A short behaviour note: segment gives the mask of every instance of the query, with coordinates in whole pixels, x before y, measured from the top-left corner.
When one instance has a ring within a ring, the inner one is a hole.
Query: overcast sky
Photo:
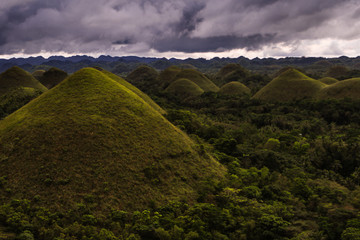
[[[232,57],[245,56],[251,58],[295,56],[360,56],[360,1],[356,0],[195,0],[32,0],[0,0],[0,57],[39,55],[65,55],[86,54],[96,56],[103,54],[117,56],[129,55],[184,58],[189,57]]]

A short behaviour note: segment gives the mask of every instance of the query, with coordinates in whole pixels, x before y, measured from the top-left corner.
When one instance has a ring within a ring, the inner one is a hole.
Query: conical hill
[[[220,88],[219,93],[226,95],[250,95],[251,91],[248,87],[241,83],[236,81],[232,81],[234,82],[230,82],[224,85]]]
[[[289,101],[302,99],[309,98],[314,98],[319,91],[327,85],[319,81],[313,79],[298,71],[294,69],[289,69],[282,73],[261,89],[253,96],[254,99],[258,99],[268,101]]]
[[[318,97],[320,99],[340,99],[347,98],[356,99],[360,99],[360,78],[354,78],[350,79],[339,81],[324,88],[319,92]]]
[[[163,89],[167,88],[174,80],[174,79],[179,72],[181,72],[181,70],[179,67],[175,66],[171,66],[163,70],[159,75],[159,81]]]
[[[126,87],[132,91],[136,94],[141,98],[155,109],[161,113],[162,114],[164,114],[167,113],[146,94],[137,88],[133,85],[126,81],[122,78],[118,76],[117,75],[103,69],[100,69],[100,71],[108,77]]]
[[[203,92],[217,92],[219,89],[214,83],[203,74],[200,72],[196,70],[192,69],[184,69],[177,74],[174,79],[175,80],[183,78],[188,79],[192,81],[196,84],[202,89],[205,91]]]
[[[109,208],[125,208],[130,209],[146,207],[149,202],[162,203],[168,200],[186,199],[190,201],[196,199],[195,189],[201,179],[222,176],[224,170],[221,165],[206,154],[197,150],[193,142],[182,132],[167,121],[164,117],[130,89],[97,70],[87,67],[75,73],[57,86],[32,101],[0,122],[0,167],[2,176],[8,176],[8,187],[14,192],[14,197],[32,199],[36,196],[37,200],[53,208],[66,209],[90,198],[93,204],[98,204],[98,209]]]
[[[325,77],[318,80],[319,81],[325,84],[330,85],[338,82],[338,80],[334,78],[330,77]]]
[[[43,85],[49,89],[53,88],[55,86],[65,79],[68,75],[66,72],[60,69],[53,67],[52,67],[42,75],[39,79],[39,80]]]
[[[181,99],[184,100],[189,97],[193,97],[201,95],[204,92],[198,85],[191,81],[183,78],[184,79],[178,79],[169,85],[165,90],[165,92],[175,96],[176,97]]]
[[[29,73],[19,67],[15,66],[10,68],[4,72],[0,74],[0,95],[1,95],[7,92],[20,87],[27,87],[36,89],[41,91],[45,91],[48,89],[44,86],[36,79]]]
[[[159,81],[159,73],[154,69],[148,66],[144,65],[140,66],[130,73],[126,78],[129,82],[139,88],[140,90],[149,92],[159,90],[160,86]]]

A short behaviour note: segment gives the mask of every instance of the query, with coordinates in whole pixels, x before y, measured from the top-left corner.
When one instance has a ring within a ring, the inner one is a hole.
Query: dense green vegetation
[[[313,79],[296,70],[288,69],[283,71],[263,90],[274,96],[270,100],[244,95],[229,95],[218,92],[205,92],[198,96],[183,100],[163,91],[183,69],[171,67],[159,73],[159,87],[148,90],[159,105],[166,110],[166,118],[190,136],[192,140],[171,125],[141,97],[128,93],[130,89],[139,96],[141,91],[131,89],[131,85],[110,72],[84,69],[0,122],[0,138],[2,145],[0,164],[3,170],[0,179],[0,237],[11,240],[15,236],[20,239],[232,239],[292,239],[340,240],[360,239],[360,103],[355,94],[359,92],[356,79],[345,80],[329,85]],[[131,137],[122,140],[129,152],[119,158],[126,159],[135,154],[136,163],[127,174],[105,159],[113,159],[123,147],[115,144],[118,135]],[[246,77],[235,80],[242,83],[253,77],[251,89],[259,89],[267,83],[268,76],[255,74],[245,69]],[[86,180],[77,180],[78,175],[66,175],[58,169],[77,169],[87,175]],[[183,194],[180,198],[169,198],[163,201],[152,200],[162,194],[165,188],[174,195]],[[177,150],[193,154],[170,153],[168,163],[154,161],[165,154],[159,153]],[[227,168],[224,178],[222,168],[210,159],[209,154]],[[133,111],[129,120],[120,116],[125,109]],[[25,175],[36,176],[27,183],[23,181]],[[78,195],[66,196],[74,193],[74,187],[84,192]],[[73,201],[66,207],[60,205],[69,198]],[[78,161],[86,163],[89,168],[79,168]],[[32,188],[33,195],[18,194]],[[146,203],[135,205],[139,198],[147,199]],[[74,155],[65,167],[63,159]],[[191,185],[192,197],[188,197],[187,185]],[[219,177],[206,177],[209,170]],[[55,130],[58,137],[45,135]],[[28,132],[30,126],[37,126],[36,131]],[[22,151],[31,143],[33,150]],[[205,168],[201,165],[210,161],[212,165]],[[46,204],[49,198],[58,205]],[[20,170],[13,167],[22,165],[27,167]],[[73,135],[68,132],[82,128]],[[48,147],[55,141],[57,148]],[[61,199],[50,198],[51,193]],[[170,183],[169,176],[177,180]],[[166,125],[155,126],[159,121]],[[319,62],[316,67],[327,65]],[[326,92],[328,97],[319,99]],[[135,133],[130,130],[130,126],[136,129]],[[78,146],[92,146],[83,149]],[[120,171],[122,178],[117,180]],[[119,204],[122,200],[128,204]]]

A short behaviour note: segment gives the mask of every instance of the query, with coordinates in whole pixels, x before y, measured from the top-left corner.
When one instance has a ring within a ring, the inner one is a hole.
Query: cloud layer
[[[86,53],[93,53],[119,55],[135,54],[142,55],[170,52],[190,53],[229,52],[239,49],[243,52],[266,52],[270,55],[311,55],[311,48],[304,46],[307,41],[316,46],[316,41],[332,41],[328,47],[335,49],[323,49],[324,53],[347,54],[341,48],[343,41],[355,41],[360,38],[360,2],[353,0],[248,0],[200,0],[196,1],[184,0],[76,0],[1,0],[0,5],[0,55],[23,54],[36,54],[46,52],[63,52],[71,54]],[[318,48],[324,48],[323,44]]]

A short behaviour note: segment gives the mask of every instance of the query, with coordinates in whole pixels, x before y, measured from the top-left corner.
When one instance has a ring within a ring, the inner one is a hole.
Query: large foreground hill
[[[97,203],[100,209],[105,207],[130,209],[146,207],[150,203],[161,203],[172,199],[193,201],[196,197],[195,190],[199,180],[214,176],[221,176],[224,170],[218,163],[202,151],[198,151],[193,142],[182,132],[171,124],[156,110],[134,92],[108,75],[95,69],[87,68],[77,72],[55,87],[0,122],[0,167],[2,175],[8,177],[9,188],[16,190],[15,197],[32,199],[35,197],[45,205],[55,208],[67,208],[88,198]]]

